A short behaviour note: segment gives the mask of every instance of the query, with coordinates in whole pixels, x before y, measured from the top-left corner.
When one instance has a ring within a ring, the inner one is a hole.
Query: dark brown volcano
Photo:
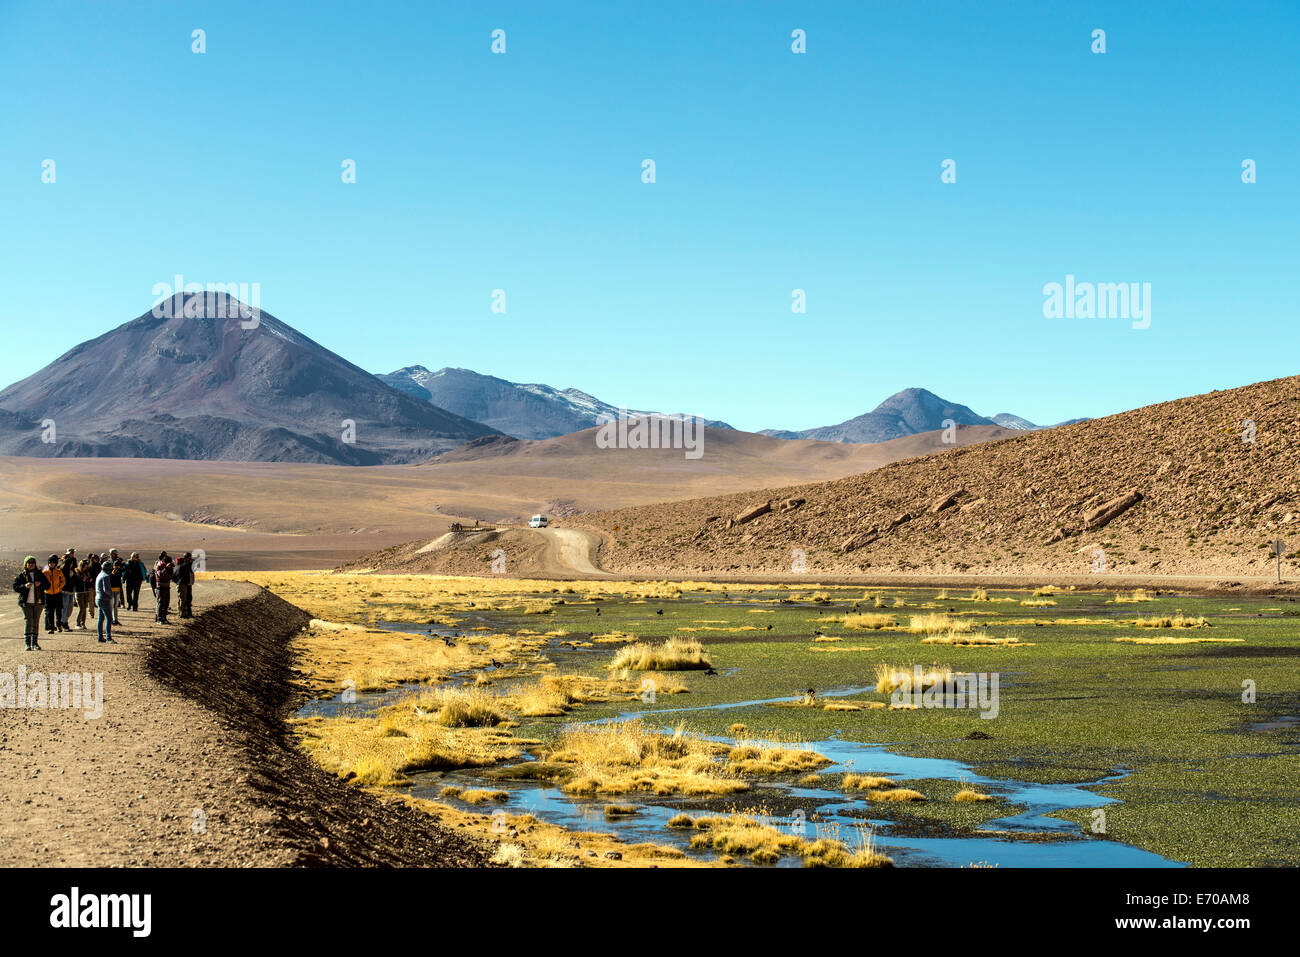
[[[255,326],[239,319],[239,301],[220,293],[178,295],[156,311],[179,318],[158,317],[151,311],[95,339],[80,344],[42,370],[0,392],[0,453],[51,456],[122,456],[373,464],[415,461],[497,431],[402,393],[262,311]],[[53,420],[55,442],[42,441],[44,421]],[[354,422],[355,442],[344,441],[345,419]]]

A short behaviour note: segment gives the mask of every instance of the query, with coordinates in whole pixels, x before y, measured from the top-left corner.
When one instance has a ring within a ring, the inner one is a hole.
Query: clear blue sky
[[[412,364],[462,366],[512,379],[578,387],[613,403],[700,413],[748,429],[828,425],[867,410],[898,388],[920,385],[987,415],[1006,410],[1046,423],[1300,372],[1295,287],[1300,219],[1300,4],[1278,3],[768,3],[715,0],[646,3],[0,2],[0,268],[7,347],[0,355],[0,383],[27,376],[77,343],[149,310],[158,281],[260,282],[263,308],[371,372]],[[1151,282],[1152,327],[1134,331],[1125,320],[1044,319],[1042,286],[1070,273],[1082,280]],[[790,313],[793,288],[807,290],[807,315]],[[507,314],[491,314],[492,289],[506,289]],[[940,183],[940,163],[957,160],[957,184]],[[507,54],[490,53],[492,29],[506,30]],[[807,54],[790,52],[792,29],[807,31]],[[1242,159],[1256,160],[1258,183],[1241,183]],[[1107,53],[1090,52],[1092,29],[1106,30]],[[657,183],[641,183],[642,159],[657,161]],[[341,162],[357,161],[357,184],[341,183]],[[190,52],[194,28],[206,30],[207,53]],[[43,159],[56,160],[56,184],[41,183]]]

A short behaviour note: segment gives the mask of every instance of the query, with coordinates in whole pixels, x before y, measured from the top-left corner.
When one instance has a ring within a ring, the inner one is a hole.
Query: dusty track
[[[605,537],[593,530],[567,527],[540,529],[508,527],[488,529],[468,529],[458,534],[450,533],[433,540],[419,540],[366,555],[342,566],[346,570],[369,570],[380,572],[445,574],[493,577],[493,557],[504,558],[505,577],[556,579],[606,578],[612,575],[601,567],[598,557]]]
[[[0,780],[0,865],[138,866],[477,865],[487,861],[482,847],[398,802],[383,800],[347,785],[313,765],[296,747],[283,719],[294,699],[288,641],[307,619],[304,612],[262,589],[240,582],[201,582],[196,590],[196,620],[164,626],[152,622],[153,603],[146,593],[139,613],[123,612],[118,646],[97,644],[91,631],[42,637],[43,652],[24,652],[14,601],[6,603],[0,622],[0,670],[101,672],[104,686],[103,716],[87,720],[82,711],[46,709],[0,710],[0,740],[7,772]]]

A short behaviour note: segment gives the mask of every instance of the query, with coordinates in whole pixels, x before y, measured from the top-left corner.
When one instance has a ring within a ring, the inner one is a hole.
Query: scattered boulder
[[[909,521],[915,516],[910,512],[905,511],[898,514],[894,519],[890,521],[886,527],[886,531],[896,528]]]
[[[769,501],[758,505],[753,506],[737,514],[733,520],[736,524],[743,524],[753,520],[772,511],[772,503]]]
[[[1083,521],[1084,530],[1094,530],[1103,527],[1143,499],[1142,493],[1135,491],[1130,491],[1085,513]]]
[[[842,552],[847,553],[870,544],[879,538],[878,528],[874,528],[851,536],[843,541],[839,547]]]
[[[929,512],[933,514],[940,512],[955,505],[958,497],[966,492],[964,488],[959,488],[949,492],[933,501],[929,508]]]
[[[792,511],[802,506],[807,501],[803,498],[791,498],[785,500],[779,504],[778,509],[781,512]]]

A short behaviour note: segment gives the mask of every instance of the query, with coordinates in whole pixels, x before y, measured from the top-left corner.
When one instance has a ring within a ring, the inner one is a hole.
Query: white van
[[[529,522],[529,528],[546,528],[548,524],[546,516],[538,514],[532,517]]]

